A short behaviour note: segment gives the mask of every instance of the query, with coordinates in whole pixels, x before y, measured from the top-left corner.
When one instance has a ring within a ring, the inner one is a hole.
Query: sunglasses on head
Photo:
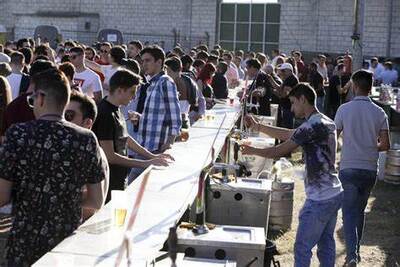
[[[45,96],[47,95],[43,92],[41,91],[37,91],[31,95],[29,95],[27,96],[27,100],[29,107],[33,108],[34,106],[34,101],[37,97],[39,95]]]
[[[74,120],[75,116],[76,116],[76,112],[73,110],[66,110],[64,115],[65,119],[65,120],[70,122],[70,121]]]

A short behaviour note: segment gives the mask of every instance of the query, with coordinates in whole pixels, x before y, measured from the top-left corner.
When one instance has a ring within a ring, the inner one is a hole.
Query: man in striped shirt
[[[143,62],[143,68],[145,73],[149,78],[147,83],[140,87],[136,95],[134,105],[136,108],[133,121],[136,123],[134,131],[136,132],[135,136],[141,145],[150,151],[159,153],[164,151],[171,147],[175,140],[176,136],[180,134],[181,124],[181,114],[177,89],[176,85],[172,79],[163,72],[164,66],[165,54],[161,48],[157,46],[151,46],[143,49],[140,54]]]

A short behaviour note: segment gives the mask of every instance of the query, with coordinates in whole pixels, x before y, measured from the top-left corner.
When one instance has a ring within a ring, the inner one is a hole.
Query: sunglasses
[[[100,50],[100,53],[109,53],[109,51],[107,50]]]
[[[73,121],[76,115],[76,112],[73,110],[66,110],[64,115],[65,119],[65,120],[70,122]]]
[[[39,95],[46,96],[46,94],[44,92],[40,91],[36,91],[34,94],[30,95],[27,96],[27,102],[29,106],[29,107],[33,108],[34,106],[34,101],[37,97]]]

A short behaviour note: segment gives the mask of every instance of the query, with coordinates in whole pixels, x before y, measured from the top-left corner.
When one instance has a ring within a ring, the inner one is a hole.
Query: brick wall
[[[300,49],[304,51],[315,52],[342,53],[347,50],[351,50],[352,41],[351,40],[353,20],[353,9],[354,1],[346,0],[281,0],[281,13],[280,46],[281,50],[288,52],[294,49]],[[363,53],[367,56],[386,56],[386,52],[388,36],[390,0],[381,0],[365,1],[364,27],[363,40]],[[393,15],[392,28],[391,57],[400,57],[400,0],[393,0],[393,8],[391,11]]]
[[[43,23],[52,24],[59,27],[63,34],[64,38],[72,38],[87,42],[91,41],[99,30],[103,28],[115,28],[121,30],[125,36],[125,42],[134,39],[140,39],[144,41],[164,41],[168,49],[173,43],[173,29],[180,33],[180,42],[185,45],[194,45],[201,40],[205,41],[206,31],[210,36],[210,45],[215,42],[217,14],[217,0],[178,0],[174,1],[152,0],[117,0],[112,2],[103,0],[73,0],[69,1],[53,0],[22,0],[18,1],[4,0],[0,2],[0,23],[10,29],[14,29],[16,38],[23,36],[32,35],[32,28]],[[280,0],[281,7],[280,48],[286,52],[296,49],[313,52],[342,53],[347,50],[351,50],[351,45],[353,6],[354,1],[348,0]],[[365,0],[364,31],[364,54],[368,56],[386,56],[389,24],[388,20],[389,14],[390,1],[393,1],[391,35],[391,56],[400,57],[400,0]],[[50,17],[38,16],[36,12],[77,12],[81,17]],[[90,22],[90,29],[84,29],[85,22]]]
[[[102,28],[113,28],[118,29],[126,35],[125,42],[134,39],[140,39],[144,41],[164,41],[168,48],[173,45],[174,38],[173,29],[180,33],[181,42],[189,45],[196,42],[201,39],[205,41],[206,31],[210,34],[212,45],[215,39],[216,0],[178,0],[174,1],[152,0],[118,0],[113,2],[101,0],[75,0],[69,1],[37,0],[33,1],[27,0],[16,1],[6,0],[0,3],[0,23],[14,28],[15,39],[25,36],[31,36],[35,27],[41,24],[48,24],[60,27],[64,39],[71,38],[86,41]],[[42,15],[47,12],[65,12],[82,14],[78,17],[68,17],[68,15],[52,17]],[[90,22],[90,30],[84,28],[85,22]],[[190,31],[190,14],[192,18],[192,28]],[[190,44],[190,35],[194,40]]]

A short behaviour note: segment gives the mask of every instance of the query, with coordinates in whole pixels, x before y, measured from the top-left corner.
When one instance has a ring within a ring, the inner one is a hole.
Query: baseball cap
[[[284,70],[288,69],[292,71],[293,73],[293,66],[289,63],[284,63],[279,66],[278,67],[279,70]]]

